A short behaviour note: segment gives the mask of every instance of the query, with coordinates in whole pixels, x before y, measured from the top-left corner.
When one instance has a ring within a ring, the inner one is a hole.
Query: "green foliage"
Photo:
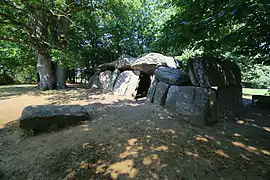
[[[254,88],[268,88],[270,87],[270,83],[269,79],[270,75],[270,66],[266,66],[261,64],[256,64],[254,65],[249,65],[243,66],[241,67],[242,71],[242,80],[243,84],[245,87]]]
[[[195,49],[199,49],[203,48],[205,54],[210,54],[216,56],[229,52],[239,55],[242,55],[252,57],[256,57],[257,63],[263,62],[270,63],[269,55],[270,45],[269,47],[270,37],[269,33],[270,21],[270,6],[269,1],[263,0],[253,0],[241,1],[237,0],[233,1],[225,0],[208,1],[200,0],[195,0],[181,1],[179,0],[174,3],[178,7],[177,12],[170,20],[166,22],[166,26],[163,30],[163,35],[158,42],[160,45],[160,50],[166,53],[178,55],[182,53],[184,49],[191,47],[195,47]]]
[[[18,83],[31,83],[35,81],[36,79],[36,66],[35,57],[32,48],[22,45],[17,45],[13,43],[11,43],[0,41],[0,75],[1,81],[0,79],[1,84],[10,84],[15,82]]]
[[[163,27],[164,22],[168,20],[170,16],[176,12],[170,0],[156,0],[152,1],[138,0],[105,0],[107,1],[94,0],[90,1],[86,0],[79,1],[65,0],[47,0],[43,1],[39,0],[22,1],[14,0],[4,0],[0,2],[0,39],[2,44],[7,41],[12,42],[12,46],[8,46],[1,50],[1,66],[6,69],[4,72],[14,79],[25,82],[28,78],[27,72],[31,78],[35,72],[35,52],[50,54],[53,60],[62,66],[69,69],[84,68],[88,69],[93,68],[102,63],[110,62],[125,54],[137,57],[149,52],[157,49],[155,42],[161,35],[160,31]],[[29,46],[27,49],[23,44]]]

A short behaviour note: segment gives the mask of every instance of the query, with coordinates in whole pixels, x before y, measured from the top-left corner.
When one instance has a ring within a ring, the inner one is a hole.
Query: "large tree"
[[[31,47],[36,51],[37,57],[37,67],[40,78],[40,87],[42,90],[55,89],[57,82],[58,88],[65,88],[64,78],[62,70],[59,66],[52,64],[52,49],[64,49],[67,47],[69,38],[68,34],[70,25],[72,24],[71,17],[77,12],[84,10],[90,11],[96,8],[102,8],[97,1],[93,1],[59,0],[30,0],[26,1],[20,0],[2,0],[0,3],[0,40],[3,40],[27,45]],[[55,73],[59,74],[58,79]]]

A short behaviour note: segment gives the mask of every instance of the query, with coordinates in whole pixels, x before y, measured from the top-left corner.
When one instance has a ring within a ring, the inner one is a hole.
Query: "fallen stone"
[[[216,100],[216,91],[215,89],[190,86],[171,86],[168,91],[167,98],[164,106],[174,111],[187,118],[190,123],[199,126],[203,126],[207,124],[210,124],[214,122],[219,120],[219,118]]]
[[[184,71],[180,69],[171,68],[167,67],[158,67],[155,71],[154,73],[158,80],[167,84],[174,85],[190,85],[190,79],[187,73]]]
[[[47,132],[55,128],[62,128],[69,125],[77,124],[82,121],[90,120],[90,117],[88,111],[84,107],[72,105],[66,106],[44,105],[40,106],[29,106],[25,107],[21,115],[20,120],[20,127],[25,130],[30,131],[30,130],[36,133],[43,132]]]
[[[157,53],[150,53],[145,56],[138,59],[133,63],[131,64],[131,68],[135,70],[139,70],[147,74],[153,75],[157,65],[164,65],[173,68],[177,68],[177,66],[175,62],[173,57],[164,56],[164,55]]]
[[[139,84],[139,80],[140,72],[138,71],[123,71],[118,77],[115,84],[113,92],[116,95],[125,96],[136,97],[137,88]]]
[[[171,86],[163,82],[158,82],[155,90],[154,96],[153,103],[156,104],[163,106],[165,105],[165,103],[168,91],[170,87]]]

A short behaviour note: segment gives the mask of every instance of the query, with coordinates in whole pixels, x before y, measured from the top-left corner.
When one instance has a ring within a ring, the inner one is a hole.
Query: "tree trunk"
[[[72,83],[75,84],[76,84],[76,70],[74,68],[72,71]]]
[[[37,68],[39,75],[40,83],[39,81],[39,86],[41,90],[49,90],[56,89],[56,83],[55,78],[53,74],[52,66],[51,57],[49,53],[45,53],[38,51],[37,54],[38,57],[37,62]]]
[[[60,89],[65,89],[67,88],[66,83],[66,73],[64,69],[60,66],[57,64],[56,66],[56,70],[57,84],[57,88]]]
[[[80,78],[80,82],[82,85],[83,79],[83,69],[81,67],[80,72],[81,73],[80,76],[81,74]]]

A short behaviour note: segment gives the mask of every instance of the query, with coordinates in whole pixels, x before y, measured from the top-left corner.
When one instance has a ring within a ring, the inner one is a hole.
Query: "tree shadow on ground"
[[[11,85],[13,86],[4,86],[0,87],[0,100],[10,99],[11,98],[15,96],[19,96],[24,94],[33,93],[37,91],[38,91],[38,87],[34,85],[19,85],[15,86]]]
[[[267,179],[269,172],[269,140],[270,114],[269,110],[250,106],[239,110],[215,125],[202,128],[191,126],[178,116],[161,107],[157,106],[144,104],[143,101],[123,100],[109,102],[90,103],[84,106],[93,112],[93,120],[77,126],[24,139],[18,143],[14,143],[8,139],[0,140],[4,144],[2,153],[0,155],[3,160],[0,166],[6,172],[8,177],[34,177],[38,178],[47,177],[51,179],[64,178],[91,179],[120,179],[121,177],[139,179],[235,179],[256,178]],[[6,152],[12,157],[3,157]]]
[[[63,100],[65,97],[66,101],[69,99],[66,98],[70,98],[72,99],[79,100],[83,99],[88,95],[98,94],[100,92],[98,91],[90,91],[85,85],[77,84],[67,84],[67,89],[55,90],[41,91],[38,87],[37,85],[16,85],[4,86],[0,86],[0,100],[10,99],[11,98],[15,96],[27,95],[34,96],[42,96],[47,95],[56,96],[56,98],[60,98],[59,102],[66,102]],[[78,93],[80,94],[75,94]]]

